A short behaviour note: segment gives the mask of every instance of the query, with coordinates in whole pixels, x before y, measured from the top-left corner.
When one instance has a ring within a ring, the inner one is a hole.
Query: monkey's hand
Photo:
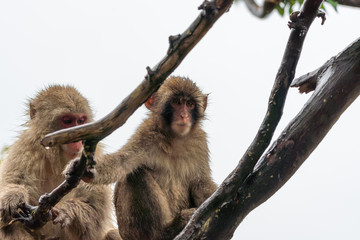
[[[51,213],[53,224],[60,224],[62,228],[63,228],[70,225],[72,223],[72,219],[65,209],[59,208],[54,207],[51,211]]]
[[[197,208],[191,208],[189,209],[185,209],[181,210],[179,217],[179,221],[185,228],[185,226],[190,219],[194,213],[196,209]]]
[[[21,186],[17,187],[14,187],[8,188],[1,190],[3,191],[0,195],[0,215],[1,221],[5,223],[9,223],[12,220],[20,217],[25,214],[28,214],[27,209],[25,206],[29,206],[26,203],[28,198],[27,193],[27,191]]]
[[[80,158],[77,158],[73,160],[66,166],[64,173],[64,175],[68,178],[73,175],[77,173],[78,171]],[[94,178],[96,174],[96,170],[94,168],[90,167],[87,166],[81,178],[84,182],[88,183],[92,181]]]
[[[171,223],[166,226],[165,231],[169,236],[176,236],[186,225],[195,211],[197,209],[195,208],[192,208],[188,209],[184,209],[175,217]]]

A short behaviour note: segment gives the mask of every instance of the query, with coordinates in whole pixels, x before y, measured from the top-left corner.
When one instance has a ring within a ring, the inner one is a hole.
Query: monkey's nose
[[[189,118],[189,114],[185,112],[182,112],[180,115],[181,118]]]

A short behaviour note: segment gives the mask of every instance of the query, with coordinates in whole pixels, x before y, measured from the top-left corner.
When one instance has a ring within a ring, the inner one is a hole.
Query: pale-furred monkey
[[[209,153],[206,134],[201,128],[201,124],[207,104],[207,95],[202,93],[192,80],[180,77],[169,77],[159,89],[145,104],[151,111],[148,117],[139,127],[135,133],[126,144],[116,153],[105,155],[103,160],[95,166],[97,172],[91,183],[109,183],[117,181],[114,198],[119,231],[123,239],[128,240],[138,239],[145,240],[173,239],[184,227],[196,208],[206,200],[217,188],[211,177],[211,172],[209,164]]]
[[[40,144],[40,140],[47,134],[58,130],[83,124],[93,120],[92,112],[87,101],[75,88],[68,86],[53,85],[39,92],[36,97],[30,100],[28,113],[30,118],[26,124],[26,128],[10,148],[7,156],[0,166],[0,182],[1,186],[0,197],[0,239],[18,240],[43,239],[73,239],[80,240],[120,239],[116,229],[114,231],[111,221],[112,206],[111,197],[111,189],[104,185],[89,185],[82,182],[56,205],[53,209],[53,222],[49,222],[41,228],[35,231],[28,230],[22,223],[18,222],[8,225],[11,219],[17,216],[17,210],[21,203],[26,203],[32,205],[37,205],[40,196],[51,191],[65,180],[62,172],[66,164],[72,159],[79,156],[83,148],[81,141],[46,149]],[[96,153],[98,157],[101,153],[101,149]]]

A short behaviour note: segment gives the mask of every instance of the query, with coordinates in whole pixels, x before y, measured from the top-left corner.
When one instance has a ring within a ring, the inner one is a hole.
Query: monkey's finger
[[[52,221],[54,225],[61,223],[62,225],[62,221],[59,217],[55,217],[57,218],[53,219],[53,221]]]
[[[57,210],[53,209],[51,209],[49,213],[50,214],[50,218],[53,222],[59,215],[59,212]]]
[[[24,224],[25,226],[27,222],[31,222],[32,220],[32,216],[30,215],[28,216],[20,216],[16,218],[14,218],[9,222],[9,226],[10,225],[16,222],[20,222]]]
[[[57,218],[53,220],[53,224],[60,224],[61,228],[63,228],[69,225],[70,223],[70,221],[68,217],[64,216],[60,217],[62,216],[57,217]]]
[[[86,169],[86,170],[83,175],[82,178],[83,181],[87,183],[91,182],[95,177],[96,173],[96,171],[93,167],[92,169]]]
[[[62,228],[64,228],[69,225],[70,221],[67,217],[66,220],[65,218],[61,225]]]

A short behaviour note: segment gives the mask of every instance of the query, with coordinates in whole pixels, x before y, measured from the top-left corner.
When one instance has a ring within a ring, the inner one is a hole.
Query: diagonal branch
[[[287,126],[279,137],[259,161],[255,170],[247,177],[233,197],[228,201],[224,203],[216,213],[216,217],[224,226],[232,226],[233,230],[245,218],[248,213],[271,197],[277,191],[292,177],[302,164],[323,139],[342,114],[347,108],[360,94],[360,39],[359,39],[335,58],[332,65],[327,67],[326,73],[318,77],[318,84],[313,94],[299,113]],[[218,235],[218,232],[212,233]],[[233,216],[237,216],[235,220]],[[225,235],[229,233],[221,233]],[[215,227],[210,225],[210,228]]]
[[[61,198],[78,185],[86,167],[91,169],[94,163],[92,159],[97,143],[123,125],[132,114],[138,108],[159,88],[162,83],[177,67],[191,50],[202,38],[210,29],[213,25],[231,6],[233,2],[232,0],[224,0],[206,1],[199,7],[202,11],[192,24],[181,34],[169,37],[170,46],[166,55],[153,69],[147,68],[148,73],[142,83],[110,113],[106,116],[98,121],[77,127],[65,129],[48,135],[42,140],[42,144],[46,147],[51,147],[57,145],[81,140],[85,141],[85,149],[80,160],[77,164],[73,172],[68,174],[66,180],[49,194],[45,194],[39,198],[39,207],[25,206],[27,215],[14,221],[20,221],[30,228],[34,229],[42,226],[50,219],[49,212],[53,206],[61,200]]]
[[[308,30],[315,17],[318,16],[318,10],[323,0],[306,0],[301,11],[291,16],[291,22],[289,22],[289,27],[293,28],[289,38],[282,62],[277,74],[272,92],[269,99],[267,112],[263,121],[255,138],[235,169],[227,178],[213,195],[203,204],[198,209],[191,220],[180,235],[175,239],[179,240],[204,238],[211,237],[211,239],[230,239],[233,233],[240,222],[241,217],[234,214],[223,217],[223,212],[228,214],[228,209],[223,208],[225,202],[234,197],[243,182],[252,172],[259,159],[269,145],[274,132],[281,117],[288,90],[295,74],[295,70],[301,53],[303,43]],[[223,228],[224,225],[232,227]]]
[[[192,24],[181,34],[169,37],[170,46],[166,55],[153,69],[147,68],[148,73],[142,83],[111,112],[103,118],[95,122],[72,128],[62,130],[48,135],[42,140],[42,144],[46,147],[50,147],[55,145],[82,140],[99,141],[101,140],[123,125],[126,121],[134,112],[139,107],[159,88],[162,83],[177,67],[191,50],[202,38],[209,30],[217,20],[224,13],[229,9],[233,1],[229,0],[218,0],[214,1],[206,1],[199,7],[202,11]]]
[[[66,173],[66,180],[64,181],[50,193],[46,193],[40,197],[38,206],[33,206],[26,204],[20,207],[23,212],[19,217],[12,220],[9,225],[13,223],[18,221],[23,223],[27,228],[32,229],[38,229],[44,226],[52,217],[51,213],[51,209],[67,194],[80,183],[86,167],[86,165],[90,165],[92,168],[93,160],[93,155],[96,145],[92,144],[86,144],[85,142],[84,150],[80,158],[72,168],[72,172]]]

